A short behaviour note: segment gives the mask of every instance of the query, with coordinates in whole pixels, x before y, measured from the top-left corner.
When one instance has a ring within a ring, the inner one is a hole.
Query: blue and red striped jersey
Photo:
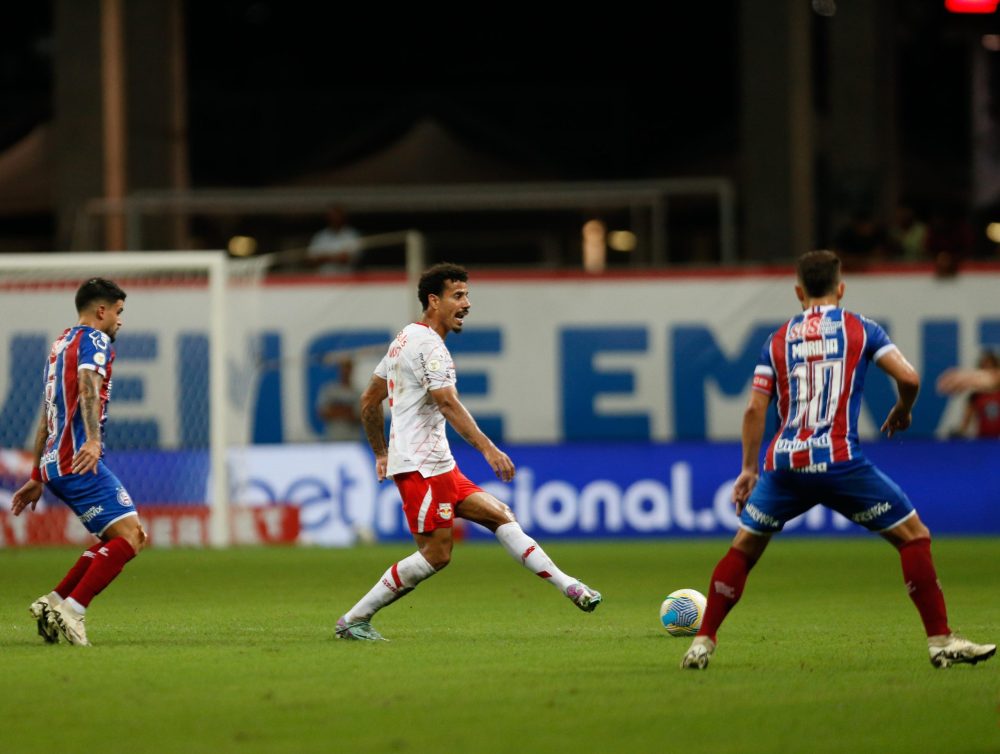
[[[48,436],[41,460],[41,471],[43,480],[70,474],[74,455],[87,439],[82,415],[79,411],[79,371],[85,369],[94,370],[104,378],[100,391],[100,421],[102,436],[107,416],[107,405],[110,398],[112,365],[115,355],[109,336],[89,326],[77,325],[68,329],[52,345],[44,373],[44,396]]]
[[[787,322],[770,336],[763,347],[754,375],[753,388],[776,398],[780,426],[765,453],[765,470],[796,469],[823,470],[828,465],[853,459],[860,456],[857,427],[867,366],[895,348],[884,329],[872,320],[832,305],[811,307]]]

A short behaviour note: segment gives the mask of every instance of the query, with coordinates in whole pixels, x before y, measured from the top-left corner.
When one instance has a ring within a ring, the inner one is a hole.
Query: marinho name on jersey
[[[792,357],[795,359],[803,359],[811,357],[837,355],[840,351],[840,342],[836,339],[823,339],[797,343],[792,346]]]

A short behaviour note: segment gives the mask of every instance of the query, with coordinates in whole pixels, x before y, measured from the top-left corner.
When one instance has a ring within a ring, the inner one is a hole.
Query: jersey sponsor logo
[[[397,358],[408,341],[408,336],[405,331],[399,331],[389,349],[388,354],[389,358]]]
[[[820,463],[817,463],[806,466],[789,469],[792,471],[799,473],[825,473],[828,469],[828,465],[825,461]]]
[[[117,497],[118,501],[121,505],[125,507],[129,507],[133,506],[133,502],[128,492],[124,487],[119,487],[117,491]]]
[[[840,349],[839,341],[835,339],[824,339],[798,343],[792,346],[792,355],[793,359],[802,359],[810,357],[836,355]]]
[[[97,505],[98,506],[93,506],[78,517],[80,521],[85,524],[89,522],[98,515],[102,513],[104,510],[103,506]]]
[[[452,503],[438,503],[438,517],[443,520],[448,520],[452,518],[453,514],[453,508]]]
[[[757,522],[767,526],[776,527],[780,526],[780,522],[774,517],[766,514],[753,504],[748,504],[744,509],[744,510],[750,518]]]
[[[773,382],[771,378],[763,375],[755,375],[753,379],[753,387],[761,389],[770,392]]]
[[[830,446],[830,436],[826,434],[822,435],[814,436],[805,440],[781,438],[775,442],[775,452],[793,452],[805,450],[813,448],[824,448]]]
[[[853,515],[851,518],[855,523],[863,523],[871,521],[888,512],[892,507],[890,503],[886,501],[877,504],[859,513]]]
[[[840,321],[823,318],[812,317],[794,324],[789,327],[786,339],[790,341],[835,334],[842,329],[842,325]]]

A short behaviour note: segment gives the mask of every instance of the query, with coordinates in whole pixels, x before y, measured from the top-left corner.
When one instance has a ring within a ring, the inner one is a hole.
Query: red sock
[[[122,537],[118,537],[104,544],[99,547],[91,565],[69,596],[84,607],[89,606],[91,600],[113,581],[119,574],[126,563],[134,557],[136,553],[129,542]]]
[[[931,543],[929,538],[919,538],[903,544],[898,548],[901,557],[903,576],[911,599],[919,612],[928,636],[944,635],[952,633],[948,626],[946,608],[942,590],[938,581],[931,553]]]
[[[731,547],[724,557],[718,563],[713,573],[707,598],[707,608],[697,635],[709,637],[715,643],[718,629],[728,613],[740,599],[749,573],[755,563],[746,553]]]
[[[89,568],[94,563],[98,551],[100,547],[104,546],[104,542],[98,542],[83,553],[54,590],[61,598],[65,599],[72,591],[83,577]]]

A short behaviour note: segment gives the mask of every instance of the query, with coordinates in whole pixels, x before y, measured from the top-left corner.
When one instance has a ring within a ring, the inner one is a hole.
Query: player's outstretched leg
[[[583,612],[593,612],[603,600],[602,595],[582,582],[562,572],[534,539],[527,535],[515,520],[498,526],[495,530],[495,536],[512,557],[533,573],[549,582],[559,589]]]
[[[336,637],[341,639],[378,641],[385,640],[370,624],[371,619],[377,611],[408,594],[422,581],[433,575],[436,571],[423,555],[418,551],[391,566],[361,600],[346,613],[338,619],[335,632]]]

